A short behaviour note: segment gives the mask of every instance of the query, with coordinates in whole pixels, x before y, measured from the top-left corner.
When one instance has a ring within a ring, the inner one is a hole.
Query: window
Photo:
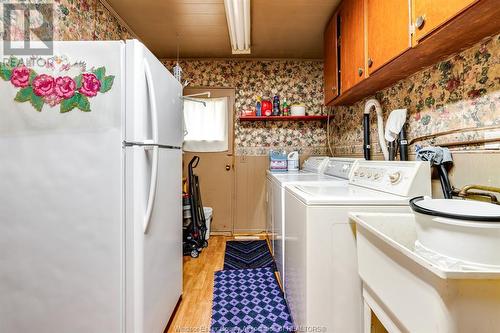
[[[186,151],[197,152],[219,152],[228,151],[228,97],[220,98],[196,99],[205,102],[206,106],[201,103],[190,100],[184,100],[184,113],[185,129],[186,133],[184,139],[183,149]]]

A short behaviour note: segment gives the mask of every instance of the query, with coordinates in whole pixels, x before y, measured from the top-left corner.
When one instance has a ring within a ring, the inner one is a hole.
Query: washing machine
[[[285,252],[284,235],[286,226],[284,220],[285,212],[286,208],[284,200],[285,185],[296,184],[313,184],[319,182],[327,182],[332,185],[347,186],[349,174],[356,160],[356,159],[312,157],[305,161],[303,170],[298,172],[286,173],[268,173],[268,186],[269,190],[268,195],[271,199],[268,202],[268,211],[271,227],[270,240],[275,260],[279,274],[279,279],[284,287],[285,263],[284,258]]]
[[[274,235],[275,227],[274,229],[273,210],[274,206],[273,193],[273,180],[284,179],[294,177],[301,177],[315,179],[320,178],[328,162],[329,158],[328,156],[311,156],[305,160],[301,170],[285,172],[281,171],[273,171],[267,170],[266,177],[266,234],[267,232],[271,252],[274,256],[274,241],[276,237]]]
[[[329,332],[355,333],[363,331],[363,315],[362,284],[358,274],[356,250],[356,235],[355,224],[349,221],[348,212],[384,212],[399,213],[410,212],[409,198],[422,195],[431,195],[431,171],[429,162],[373,161],[359,161],[353,165],[348,186],[335,186],[327,181],[313,184],[291,184],[285,186],[285,279],[285,290],[289,307],[297,330],[319,330]]]

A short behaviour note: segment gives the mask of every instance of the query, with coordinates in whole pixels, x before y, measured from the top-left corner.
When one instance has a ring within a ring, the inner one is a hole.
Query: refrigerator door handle
[[[146,210],[144,220],[144,234],[147,234],[149,227],[154,204],[156,195],[158,175],[158,168],[159,150],[159,146],[144,146],[144,150],[148,150],[152,149],[153,154],[152,163],[150,186]]]
[[[153,141],[154,143],[158,143],[158,112],[156,102],[156,96],[154,87],[154,83],[152,73],[147,59],[144,57],[144,67],[146,78],[148,90],[149,99],[151,108],[151,121]]]

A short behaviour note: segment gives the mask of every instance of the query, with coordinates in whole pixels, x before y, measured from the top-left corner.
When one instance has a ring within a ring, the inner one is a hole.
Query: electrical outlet
[[[497,131],[491,131],[485,132],[484,137],[486,139],[492,139],[497,138],[499,142],[495,142],[487,143],[485,145],[485,149],[495,150],[499,150],[500,148],[500,130],[495,130]]]

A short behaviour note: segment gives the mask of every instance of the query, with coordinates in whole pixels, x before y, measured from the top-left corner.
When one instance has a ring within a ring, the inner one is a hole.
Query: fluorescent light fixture
[[[250,43],[250,0],[224,0],[226,14],[230,37],[230,40],[233,54],[251,54]]]

